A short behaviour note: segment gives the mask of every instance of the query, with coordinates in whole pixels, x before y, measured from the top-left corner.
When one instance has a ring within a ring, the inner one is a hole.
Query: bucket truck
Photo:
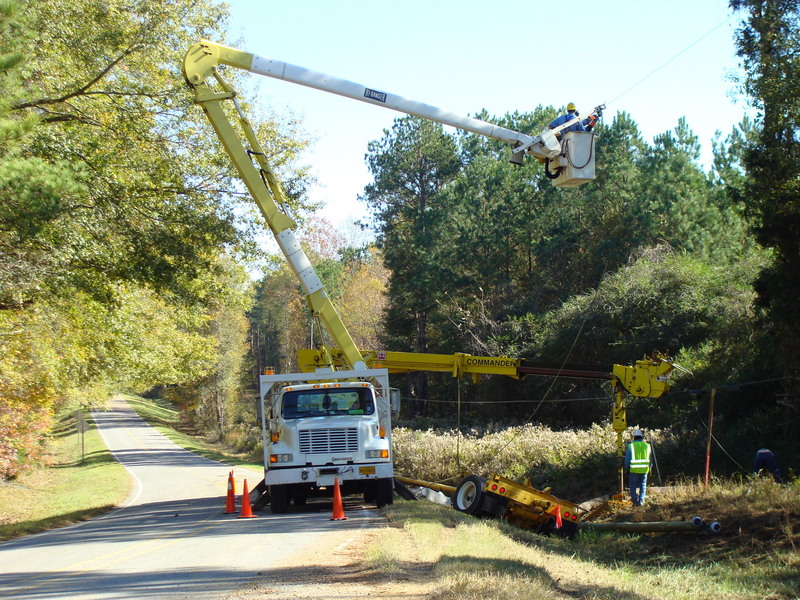
[[[265,477],[260,488],[267,489],[274,512],[285,512],[290,500],[303,504],[308,494],[329,488],[336,482],[360,492],[380,506],[391,502],[392,461],[391,432],[392,397],[387,374],[422,370],[449,371],[455,376],[505,375],[517,378],[528,375],[554,375],[553,371],[508,357],[474,357],[466,354],[440,355],[388,352],[361,352],[353,341],[295,235],[296,222],[288,215],[285,195],[230,84],[223,77],[218,66],[223,65],[299,84],[444,124],[511,144],[511,161],[519,164],[527,153],[548,166],[548,175],[557,187],[573,187],[594,179],[594,141],[592,133],[569,132],[558,138],[571,122],[532,136],[404,98],[394,94],[207,41],[200,41],[187,50],[182,71],[198,105],[203,109],[301,285],[313,319],[322,323],[335,344],[299,353],[300,373],[261,375],[261,406]],[[664,357],[627,367],[616,365],[605,370],[588,369],[575,376],[611,379],[618,391],[613,424],[620,441],[625,425],[622,390],[641,396],[658,397],[669,388],[665,375],[676,366]],[[604,108],[600,105],[593,114],[598,117]],[[234,114],[238,128],[228,116]]]

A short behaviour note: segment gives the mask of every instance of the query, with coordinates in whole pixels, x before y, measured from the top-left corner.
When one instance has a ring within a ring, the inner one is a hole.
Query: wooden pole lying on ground
[[[630,533],[665,532],[708,531],[712,533],[719,533],[721,530],[721,525],[715,521],[709,524],[705,524],[699,517],[695,517],[690,521],[664,522],[619,522],[597,523],[582,523],[579,528],[594,531],[610,531]]]

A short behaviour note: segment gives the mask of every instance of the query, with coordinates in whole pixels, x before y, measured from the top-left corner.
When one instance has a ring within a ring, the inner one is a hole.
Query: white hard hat
[[[642,438],[644,437],[643,432],[639,429],[637,428],[633,430],[633,434],[632,434],[634,438]]]

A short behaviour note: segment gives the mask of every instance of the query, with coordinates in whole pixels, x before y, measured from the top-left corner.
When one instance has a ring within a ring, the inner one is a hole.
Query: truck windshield
[[[318,416],[347,415],[369,415],[374,413],[375,407],[369,388],[345,388],[329,389],[296,390],[290,391],[283,394],[282,407],[282,417],[288,419]]]

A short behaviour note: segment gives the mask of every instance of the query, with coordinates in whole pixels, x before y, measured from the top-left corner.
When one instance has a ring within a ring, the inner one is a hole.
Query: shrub
[[[0,479],[12,479],[19,475],[21,471],[40,459],[43,449],[43,439],[50,427],[51,415],[48,410],[28,407],[24,410],[10,406],[0,398]]]
[[[412,478],[455,485],[466,472],[486,476],[494,472],[519,481],[528,476],[537,489],[551,486],[557,495],[578,495],[575,500],[614,491],[617,479],[616,435],[609,425],[594,425],[584,430],[572,429],[557,431],[535,423],[504,428],[490,425],[483,429],[473,428],[461,433],[454,429],[440,431],[397,428],[392,432],[397,473]],[[654,446],[663,469],[669,469],[676,456],[680,455],[681,439],[670,430],[649,430],[647,436]]]

